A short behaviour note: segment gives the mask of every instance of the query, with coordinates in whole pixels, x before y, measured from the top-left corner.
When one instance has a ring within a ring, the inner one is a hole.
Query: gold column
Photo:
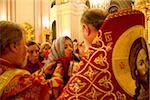
[[[144,13],[145,17],[145,25],[146,33],[144,37],[145,37],[149,45],[150,43],[150,2],[143,0],[135,0],[135,2],[134,9],[138,10]]]

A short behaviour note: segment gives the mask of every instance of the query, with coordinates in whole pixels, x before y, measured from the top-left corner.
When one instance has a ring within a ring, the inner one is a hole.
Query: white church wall
[[[81,40],[83,40],[83,37],[81,32],[80,19],[82,14],[85,9],[87,9],[87,7],[83,4],[78,4],[74,2],[70,2],[63,4],[54,6],[57,8],[55,10],[56,15],[55,19],[56,17],[56,29],[57,37],[63,36],[66,35],[72,38],[72,39],[76,39],[74,38]],[[54,12],[54,11],[50,11],[53,12]],[[52,9],[54,9],[53,7]],[[53,15],[55,15],[54,13]]]

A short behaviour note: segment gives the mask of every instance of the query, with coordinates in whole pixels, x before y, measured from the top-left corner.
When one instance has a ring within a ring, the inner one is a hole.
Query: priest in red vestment
[[[130,69],[134,65],[129,65],[128,61],[130,57],[130,50],[133,43],[137,40],[144,40],[143,36],[144,32],[144,14],[139,11],[129,10],[124,10],[107,16],[104,12],[99,9],[89,9],[84,12],[81,18],[81,22],[84,36],[87,41],[90,45],[88,50],[82,58],[79,64],[76,68],[73,75],[68,82],[63,91],[61,95],[58,99],[61,100],[110,100],[108,99],[115,100],[132,100],[137,99],[139,95],[140,89],[136,89],[136,83],[134,79],[132,79]],[[146,52],[145,56],[140,56],[139,59],[143,61],[143,58],[145,63],[141,63],[145,66],[147,66],[144,76],[146,76],[148,67],[148,59],[147,61],[148,56]],[[141,100],[147,100],[148,95],[145,94],[141,97],[138,98]],[[147,51],[144,46],[139,48],[144,50],[144,52]],[[148,81],[149,80],[145,80],[146,86]],[[143,45],[145,43],[139,43]],[[137,51],[137,48],[134,50]],[[138,66],[135,64],[134,62],[135,66]],[[142,84],[137,84],[140,85]]]
[[[59,89],[62,89],[63,85],[62,86],[63,82],[62,76],[63,77],[61,73],[63,69],[59,68],[59,66],[54,70],[56,71],[51,71],[49,70],[52,65],[53,67],[53,64],[49,65],[49,67],[47,67],[47,69],[42,69],[32,74],[31,74],[26,70],[22,69],[21,66],[24,66],[26,57],[26,51],[25,40],[24,36],[25,32],[20,26],[14,23],[6,21],[0,21],[0,100],[8,100],[12,99],[25,100],[44,100],[53,99],[54,95],[52,95],[53,88],[55,91],[59,91]],[[47,70],[48,73],[53,72],[51,79],[47,79],[46,81],[45,77],[47,73],[44,72]]]

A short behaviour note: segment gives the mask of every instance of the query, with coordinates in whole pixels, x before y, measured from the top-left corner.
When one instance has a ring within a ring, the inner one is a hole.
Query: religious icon
[[[138,98],[139,95],[139,99],[142,99],[147,100],[148,98],[149,80],[149,72],[148,74],[149,70],[148,66],[149,62],[148,51],[145,40],[144,39],[140,37],[141,38],[136,39],[132,45],[131,50],[130,48],[129,61],[129,65],[131,70],[131,74],[133,79],[136,80],[136,86],[135,93],[134,97],[137,98]]]

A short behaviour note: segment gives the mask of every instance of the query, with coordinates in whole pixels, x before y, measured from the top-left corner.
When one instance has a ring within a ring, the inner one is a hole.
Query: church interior
[[[27,32],[26,35],[27,40],[34,40],[38,43],[41,43],[46,41],[51,43],[52,45],[52,41],[58,37],[63,36],[68,36],[72,38],[73,41],[73,39],[77,39],[82,42],[83,40],[85,41],[84,36],[83,38],[82,31],[80,21],[81,16],[83,12],[87,9],[94,8],[99,8],[107,11],[110,6],[110,1],[112,0],[0,0],[0,20],[3,20],[15,22],[19,24],[24,27]],[[150,1],[148,0],[126,0],[132,3],[132,9],[138,10],[144,13],[145,17],[145,31],[144,36],[147,42],[148,48],[149,50],[150,46]],[[115,3],[118,0],[113,0],[114,2],[115,5],[113,9],[115,9],[115,6],[117,6],[117,3]],[[126,4],[121,3],[118,5],[124,5]],[[86,46],[86,41],[85,44]]]
[[[16,22],[22,25],[27,29],[28,33],[27,38],[36,40],[38,42],[48,41],[52,42],[53,39],[60,36],[66,35],[74,39],[83,40],[83,38],[80,23],[80,18],[84,10],[85,10],[89,8],[98,8],[107,9],[107,5],[108,7],[109,5],[110,0],[0,0],[0,20],[4,20]],[[148,0],[131,0],[133,8],[133,9],[137,9],[141,11],[145,14],[146,25],[145,26],[147,31],[145,36],[146,36],[148,44],[150,44],[150,1]]]
[[[88,51],[86,52],[82,52],[83,54],[80,59],[79,68],[77,69],[81,75],[80,71],[84,73],[82,77],[87,76],[87,80],[94,84],[93,79],[96,83],[96,78],[98,78],[93,75],[99,75],[98,71],[102,71],[100,70],[103,69],[102,73],[106,73],[109,68],[112,70],[113,74],[112,76],[108,72],[106,76],[100,81],[105,81],[105,78],[110,75],[111,77],[115,77],[120,87],[123,87],[125,92],[133,96],[136,88],[135,84],[135,79],[132,78],[135,76],[131,76],[132,72],[128,73],[133,70],[129,68],[135,64],[142,66],[142,63],[146,63],[148,67],[148,72],[150,63],[149,58],[150,60],[150,0],[0,0],[0,21],[7,21],[14,22],[20,25],[26,30],[25,36],[27,41],[32,40],[37,43],[41,44],[45,42],[50,42],[48,49],[52,50],[49,52],[51,53],[53,49],[53,41],[62,36],[67,36],[73,40],[77,39],[81,44],[85,42],[85,47],[83,51]],[[86,41],[81,23],[81,18],[83,13],[88,9],[95,8],[100,9],[105,12],[113,12],[117,11],[123,7],[125,8],[128,4],[132,4],[131,5],[132,10],[127,11],[119,12],[112,14],[106,18],[94,38],[90,47],[86,42]],[[97,90],[101,86],[89,85],[94,87],[94,88],[91,88],[91,92],[86,91],[91,97],[92,92],[96,90],[94,90],[95,86]],[[46,50],[43,55],[47,57],[44,63],[44,65],[48,57]],[[134,84],[127,84],[129,83],[124,81],[129,80]],[[105,84],[100,85],[105,87],[109,87],[109,85]],[[143,62],[137,63],[141,57]],[[70,90],[76,85],[70,85],[67,87],[72,87]],[[87,72],[84,72],[81,67],[85,70],[87,66]],[[137,62],[131,63],[136,58]],[[111,80],[107,79],[109,80],[105,83],[109,83]],[[117,90],[116,94],[120,95]],[[121,22],[125,25],[120,25]],[[140,49],[137,54],[137,49]],[[125,98],[120,100],[127,100]],[[122,1],[128,1],[125,3]],[[128,18],[129,20],[123,19]],[[73,50],[75,48],[72,46]],[[147,60],[144,62],[145,58]],[[99,81],[98,81],[100,83],[104,83]],[[81,86],[78,90],[82,88]],[[116,20],[114,21],[110,19]],[[102,68],[106,67],[106,69]],[[45,73],[44,71],[41,73]],[[76,77],[74,80],[76,81]],[[80,82],[81,80],[76,82]],[[73,92],[76,90],[72,90]],[[121,99],[114,99],[117,100]],[[133,73],[136,74],[136,72]]]

